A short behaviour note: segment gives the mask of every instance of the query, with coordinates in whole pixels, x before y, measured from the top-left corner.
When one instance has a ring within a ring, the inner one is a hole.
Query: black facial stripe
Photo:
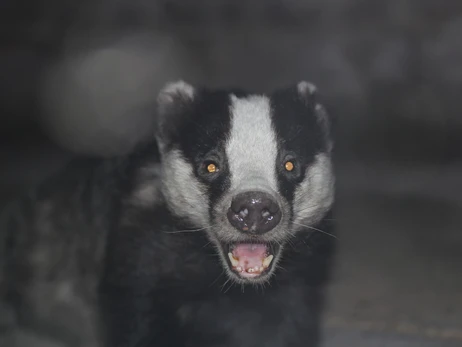
[[[194,162],[199,157],[203,157],[211,151],[217,148],[221,140],[229,133],[230,122],[228,110],[229,105],[227,93],[221,92],[213,92],[201,91],[195,98],[193,104],[188,111],[188,114],[183,116],[183,121],[178,124],[177,134],[177,138],[173,139],[173,143],[178,143],[183,153]]]
[[[185,157],[194,167],[194,172],[197,178],[207,186],[211,206],[214,206],[231,184],[228,161],[226,157],[225,149],[226,139],[229,137],[231,125],[230,104],[230,93],[240,97],[245,94],[240,91],[218,91],[200,90],[195,97],[193,104],[177,132],[177,137],[173,142],[178,143],[180,149],[183,153]],[[204,164],[205,160],[210,160],[217,164],[219,170],[215,173],[208,173]]]
[[[292,205],[296,188],[304,180],[306,168],[312,163],[317,153],[325,151],[326,146],[322,129],[319,124],[315,112],[314,105],[307,105],[302,99],[295,87],[277,91],[271,95],[272,119],[279,144],[278,149],[278,153],[277,174],[280,192],[289,202]],[[287,172],[284,167],[284,161],[287,156],[294,158],[295,166],[294,172]]]
[[[229,168],[227,162],[222,162],[222,166],[219,171],[216,175],[216,178],[211,179],[206,182],[208,190],[209,196],[210,208],[212,208],[217,202],[224,193],[226,191],[229,189],[231,183],[230,179]]]

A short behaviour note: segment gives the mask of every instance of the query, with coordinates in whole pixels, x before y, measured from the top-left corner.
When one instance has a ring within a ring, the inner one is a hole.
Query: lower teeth
[[[247,269],[247,272],[250,273],[258,272],[262,272],[264,269],[265,268],[261,267],[256,266],[255,268],[251,268]]]
[[[256,266],[252,268],[245,269],[240,266],[238,266],[239,262],[239,260],[235,258],[234,257],[232,253],[231,252],[227,254],[229,255],[228,256],[232,266],[234,267],[237,272],[241,272],[246,271],[244,272],[251,273],[262,272],[267,268],[268,268],[272,261],[274,257],[273,255],[270,255],[266,257],[266,258],[262,260],[262,265],[260,266]]]

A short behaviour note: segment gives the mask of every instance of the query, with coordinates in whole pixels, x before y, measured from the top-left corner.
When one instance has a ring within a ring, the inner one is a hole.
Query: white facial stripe
[[[270,100],[264,96],[252,96],[245,98],[238,98],[233,95],[231,97],[231,110],[232,117],[230,137],[226,146],[226,151],[230,168],[232,190],[263,189],[267,186],[270,190],[277,191],[277,181],[275,167],[277,155],[277,146],[276,135],[272,126],[270,112]]]
[[[192,165],[186,161],[178,150],[173,150],[162,158],[163,162],[162,169],[163,182],[162,189],[172,212],[182,217],[186,217],[191,221],[199,226],[209,225],[208,216],[208,201],[206,191],[206,187],[194,176]]]
[[[308,225],[312,225],[321,220],[332,205],[334,200],[334,187],[335,181],[330,157],[326,154],[318,154],[314,162],[307,170],[305,178],[301,184],[296,189],[294,201],[294,211],[295,223],[299,223]]]

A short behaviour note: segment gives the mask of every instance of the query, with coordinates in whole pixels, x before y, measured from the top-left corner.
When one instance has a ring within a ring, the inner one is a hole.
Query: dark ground
[[[460,346],[462,342],[462,279],[460,275],[462,267],[462,236],[460,232],[462,223],[462,201],[460,197],[462,164],[454,164],[445,166],[423,165],[418,168],[386,165],[350,163],[342,160],[337,164],[339,209],[337,217],[340,251],[338,256],[336,273],[331,290],[329,308],[326,314],[325,333],[326,338],[325,347],[349,346],[430,347]],[[38,137],[34,141],[29,136],[29,141],[4,148],[0,153],[0,160],[6,164],[1,172],[2,192],[5,197],[38,181],[57,168],[71,156]]]
[[[138,111],[148,105],[159,84],[177,76],[212,86],[236,85],[263,91],[306,77],[318,85],[332,113],[337,116],[338,223],[340,250],[326,318],[326,346],[441,347],[462,345],[462,136],[462,103],[459,98],[462,87],[462,2],[457,0],[367,0],[250,1],[241,3],[224,0],[199,0],[191,7],[180,1],[121,1],[101,0],[95,2],[4,0],[0,5],[0,87],[0,105],[2,121],[0,128],[0,193],[3,200],[56,169],[70,155],[38,136],[33,120],[68,119],[51,133],[65,145],[81,151],[103,153],[126,146],[141,127],[132,127],[119,133],[111,127],[115,116],[145,125],[146,114]],[[105,55],[100,63],[77,71],[78,82],[60,71],[51,86],[45,83],[48,69],[61,65],[75,67],[71,58],[82,52],[97,51],[102,46],[119,48],[126,56]],[[167,33],[175,40],[175,48],[165,53],[157,44],[160,33]],[[148,36],[120,49],[117,39],[141,33]],[[99,123],[101,114],[110,116],[111,122]],[[88,134],[93,127],[98,129],[97,134]],[[155,46],[146,50],[146,41]],[[46,103],[42,95],[50,92]]]
[[[341,245],[336,279],[331,291],[331,307],[327,314],[328,340],[327,346],[460,346],[462,342],[462,278],[460,274],[462,267],[462,236],[460,232],[462,223],[462,202],[460,196],[462,165],[446,167],[447,168],[423,167],[418,170],[340,166],[339,171],[339,213],[337,217]],[[330,336],[332,329],[337,333]]]

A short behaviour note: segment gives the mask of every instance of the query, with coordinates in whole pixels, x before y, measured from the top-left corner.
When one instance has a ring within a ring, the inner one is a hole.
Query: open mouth
[[[228,264],[233,273],[244,279],[255,279],[267,275],[271,270],[275,261],[275,258],[279,250],[279,246],[271,243],[262,243],[241,242],[237,243],[232,243],[222,247],[225,252]]]

